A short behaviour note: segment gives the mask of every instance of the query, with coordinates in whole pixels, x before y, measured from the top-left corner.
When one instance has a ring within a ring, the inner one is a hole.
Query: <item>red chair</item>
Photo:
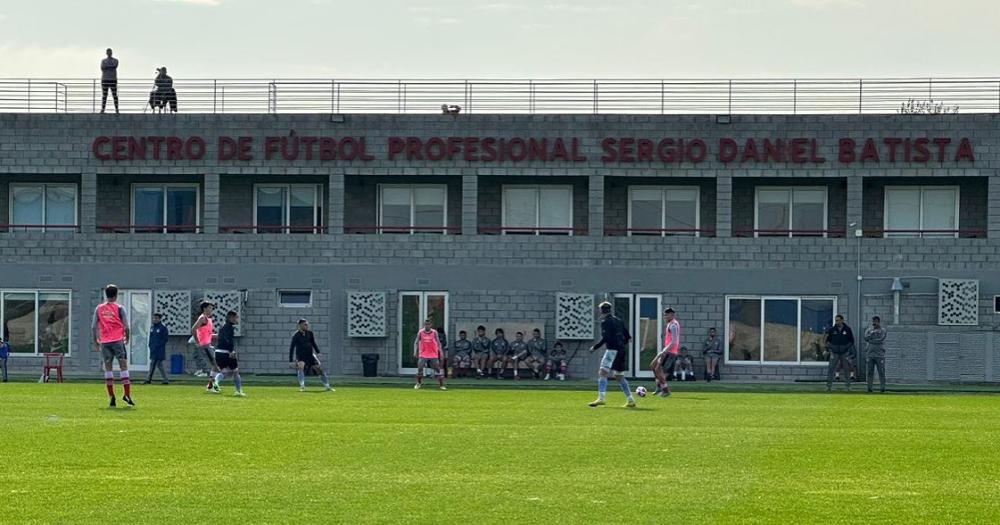
[[[57,383],[63,383],[63,364],[64,354],[60,353],[44,353],[43,355],[45,360],[43,365],[42,382],[49,382],[50,376],[50,372],[54,370],[56,373],[56,377]]]

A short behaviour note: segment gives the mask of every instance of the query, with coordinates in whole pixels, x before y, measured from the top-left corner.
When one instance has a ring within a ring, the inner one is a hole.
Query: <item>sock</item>
[[[547,363],[544,368],[547,374],[551,372],[552,368],[551,364]]]
[[[113,372],[109,371],[105,371],[105,381],[107,392],[110,398],[115,398],[114,387],[114,383]]]
[[[224,373],[220,371],[221,372],[217,373],[214,379],[216,384],[221,385],[222,382],[224,378]]]
[[[439,384],[439,386],[443,387],[444,385],[444,376],[439,374],[437,377]]]
[[[131,383],[128,369],[120,372],[121,381],[123,386],[124,392],[124,397],[130,397],[131,391]]]
[[[322,373],[322,377],[323,385],[326,387],[330,387],[330,381],[328,375],[324,370]]]
[[[598,381],[598,388],[599,400],[605,400],[608,383],[608,379],[605,377],[600,377]]]
[[[619,383],[620,387],[625,394],[629,401],[633,401],[633,396],[631,391],[630,386],[626,378],[624,377],[619,379]]]
[[[565,374],[567,370],[567,366],[565,365],[561,365],[560,368],[560,372],[561,374]]]
[[[416,379],[417,384],[422,384],[423,378],[424,375],[422,371],[419,372],[418,373]]]
[[[305,376],[304,371],[300,370],[297,372],[297,376],[300,387],[304,388],[305,386]]]
[[[242,383],[240,374],[238,372],[234,372],[234,377],[233,377],[236,390],[241,392],[242,390]]]
[[[208,375],[209,379],[208,380],[207,386],[206,388],[210,389],[213,387],[214,383],[214,377],[213,377],[210,372]]]

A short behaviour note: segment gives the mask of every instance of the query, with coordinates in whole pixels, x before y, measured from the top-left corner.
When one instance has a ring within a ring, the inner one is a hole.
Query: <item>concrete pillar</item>
[[[605,181],[605,176],[601,175],[592,175],[589,177],[588,192],[588,235],[596,237],[603,237],[605,233],[605,215],[604,211],[605,203],[604,199]]]
[[[97,177],[96,173],[82,173],[81,178],[80,205],[80,224],[81,232],[86,233],[92,233],[96,232],[97,216],[96,218],[97,198]]]
[[[478,233],[478,175],[462,175],[462,204],[461,231],[462,235],[474,235]]]
[[[203,188],[204,192],[203,201],[203,207],[202,230],[205,234],[215,234],[219,233],[220,223],[220,175],[217,173],[205,173],[203,180]]]
[[[344,232],[345,188],[345,176],[343,172],[337,172],[329,174],[328,181],[328,197],[327,208],[328,212],[327,227],[327,233],[332,234],[341,234]]]
[[[854,237],[854,229],[863,228],[863,181],[861,176],[849,176],[847,179],[847,201],[846,206],[847,220],[846,224],[847,228],[847,237],[850,238]],[[857,224],[853,229],[849,225],[852,223]]]
[[[733,212],[732,199],[733,185],[731,175],[718,175],[716,179],[716,237],[732,237],[732,218]]]

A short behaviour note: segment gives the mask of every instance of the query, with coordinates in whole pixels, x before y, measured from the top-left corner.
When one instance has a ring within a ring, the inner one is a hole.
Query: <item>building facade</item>
[[[599,300],[610,299],[636,335],[630,373],[646,377],[667,305],[679,312],[684,344],[700,361],[703,337],[714,326],[725,343],[724,377],[780,380],[813,379],[826,375],[819,335],[840,312],[860,335],[870,315],[880,315],[888,329],[887,367],[890,380],[1000,382],[1000,341],[994,296],[1000,294],[1000,135],[997,115],[712,116],[576,115],[124,115],[2,114],[0,118],[0,253],[0,317],[13,349],[12,369],[35,369],[45,351],[64,352],[69,370],[96,370],[100,361],[91,344],[90,320],[105,283],[119,284],[133,323],[132,361],[140,370],[148,360],[143,339],[152,312],[163,312],[174,336],[168,353],[183,353],[196,302],[207,296],[243,316],[239,344],[242,368],[255,373],[286,373],[289,339],[299,318],[310,319],[329,366],[339,374],[361,374],[363,354],[378,353],[380,374],[412,374],[411,341],[420,320],[429,315],[453,339],[459,330],[504,327],[508,333],[540,328],[550,344],[560,339],[572,355],[571,375],[592,375],[599,358],[585,350],[596,336],[592,310]]]

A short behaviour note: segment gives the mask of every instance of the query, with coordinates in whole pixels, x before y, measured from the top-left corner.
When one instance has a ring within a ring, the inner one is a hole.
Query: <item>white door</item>
[[[124,290],[120,296],[121,303],[125,308],[130,324],[130,336],[127,350],[130,370],[147,371],[150,363],[150,356],[148,343],[152,312],[152,292],[148,290]]]
[[[401,292],[399,298],[399,366],[398,370],[400,374],[415,374],[417,370],[417,363],[413,356],[413,343],[418,331],[422,328],[424,319],[430,318],[435,329],[448,326],[448,292]]]
[[[644,378],[653,376],[649,363],[660,349],[660,339],[662,334],[661,299],[659,295],[645,294],[632,294],[624,293],[614,295],[614,314],[620,318],[628,329],[632,337],[628,347],[629,356],[628,360],[629,368],[626,372],[628,376]]]

